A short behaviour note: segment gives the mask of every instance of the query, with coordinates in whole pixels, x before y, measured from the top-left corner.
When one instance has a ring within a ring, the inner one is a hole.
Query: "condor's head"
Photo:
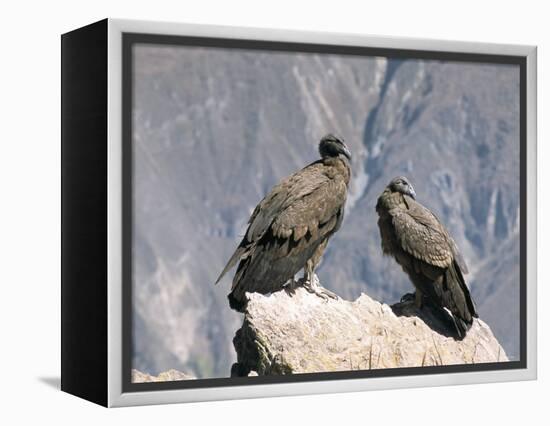
[[[351,154],[348,148],[345,144],[343,138],[336,136],[333,134],[329,133],[322,138],[319,144],[319,151],[321,158],[337,157],[342,156],[346,158],[351,162]]]
[[[416,193],[412,185],[406,177],[400,176],[391,180],[387,187],[391,192],[398,192],[409,196],[414,199],[416,199]]]

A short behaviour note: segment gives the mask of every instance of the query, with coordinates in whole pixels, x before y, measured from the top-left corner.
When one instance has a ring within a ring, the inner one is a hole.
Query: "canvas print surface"
[[[490,363],[519,360],[520,351],[520,302],[520,71],[519,66],[482,63],[153,44],[135,44],[132,48],[132,327],[131,366],[133,382],[184,380]],[[215,284],[227,264],[226,274]]]

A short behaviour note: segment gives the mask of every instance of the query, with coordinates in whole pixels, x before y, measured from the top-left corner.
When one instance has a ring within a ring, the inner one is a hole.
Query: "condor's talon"
[[[312,277],[308,280],[306,276],[301,280],[302,286],[305,290],[320,297],[328,303],[329,299],[338,300],[339,298],[337,295],[321,286],[318,278],[316,274],[312,274]]]
[[[319,293],[315,293],[324,299],[325,299],[328,303],[329,299],[338,300],[340,299],[339,296],[332,292],[322,287],[320,287],[320,291]]]
[[[286,293],[291,297],[293,297],[296,293],[296,288],[298,287],[299,283],[293,279],[291,279],[283,287]]]
[[[401,297],[400,302],[401,303],[409,302],[417,300],[416,299],[416,294],[414,293],[406,293]]]

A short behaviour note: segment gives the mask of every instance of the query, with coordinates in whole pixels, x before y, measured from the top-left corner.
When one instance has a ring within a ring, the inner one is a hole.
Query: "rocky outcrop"
[[[191,380],[196,378],[186,374],[180,371],[173,369],[163,372],[161,372],[158,376],[154,376],[140,371],[133,368],[132,373],[132,383],[157,382],[176,381],[187,380]]]
[[[352,302],[341,300],[325,300],[309,293],[303,289],[298,289],[293,296],[283,291],[267,296],[256,293],[250,294],[242,328],[237,331],[234,340],[238,361],[232,368],[231,375],[244,376],[256,371],[260,375],[305,373],[334,371],[495,362],[508,360],[505,352],[487,325],[482,320],[476,319],[464,340],[456,340],[453,336],[452,323],[433,308],[425,306],[419,311],[411,300],[391,306],[377,302],[364,294]]]

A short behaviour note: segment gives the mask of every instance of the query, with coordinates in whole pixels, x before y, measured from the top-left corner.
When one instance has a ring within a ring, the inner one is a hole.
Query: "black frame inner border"
[[[527,317],[526,312],[527,262],[527,181],[526,177],[527,111],[527,58],[523,56],[436,51],[358,46],[336,45],[203,37],[132,33],[122,33],[122,40],[122,192],[122,389],[124,393],[129,392],[152,391],[273,384],[387,377],[523,369],[527,368]],[[270,51],[275,52],[331,54],[359,56],[379,56],[394,59],[408,59],[518,65],[520,69],[520,301],[520,360],[514,361],[477,364],[464,364],[423,367],[393,368],[374,370],[359,370],[340,372],[311,373],[281,376],[267,376],[212,378],[183,381],[144,383],[131,383],[133,338],[132,311],[132,295],[133,163],[132,134],[133,88],[133,48],[135,44],[165,45]]]

